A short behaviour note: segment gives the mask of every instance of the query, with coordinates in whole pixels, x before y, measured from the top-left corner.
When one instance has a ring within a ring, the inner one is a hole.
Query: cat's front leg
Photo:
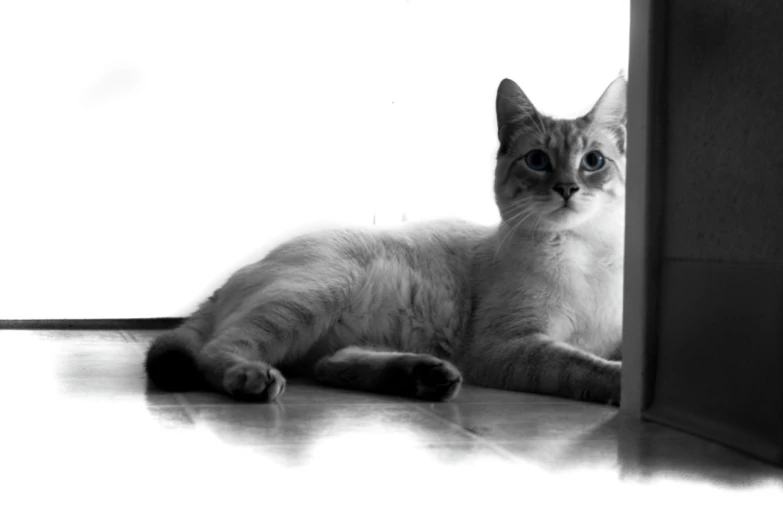
[[[363,348],[352,346],[340,350],[318,361],[314,369],[314,376],[320,382],[327,385],[370,392],[397,395],[435,401],[444,401],[455,398],[460,388],[463,379],[458,370],[449,362],[427,354],[404,353]]]
[[[620,398],[621,363],[601,358],[576,348],[566,343],[557,341],[544,334],[533,334],[507,339],[492,337],[484,339],[470,348],[460,363],[466,382],[492,388],[547,394],[595,402],[619,405]]]

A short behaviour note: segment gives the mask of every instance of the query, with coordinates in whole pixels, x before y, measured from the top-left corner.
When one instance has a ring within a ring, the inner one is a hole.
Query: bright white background
[[[627,69],[629,1],[625,0],[522,1],[324,0],[274,2],[213,0],[60,1],[20,0],[0,3],[0,319],[162,317],[185,315],[236,268],[261,256],[282,239],[302,230],[340,224],[396,225],[405,213],[409,221],[452,215],[490,224],[498,221],[491,190],[496,139],[494,104],[496,85],[506,76],[518,82],[542,112],[569,117],[587,110],[620,69]]]

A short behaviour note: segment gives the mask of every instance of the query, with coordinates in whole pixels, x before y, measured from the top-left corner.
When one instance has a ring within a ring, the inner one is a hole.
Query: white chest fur
[[[616,350],[622,338],[622,286],[623,282],[622,245],[600,246],[579,240],[570,240],[545,251],[544,258],[539,260],[542,268],[539,272],[547,289],[545,307],[549,317],[548,333],[554,338],[596,355],[606,357]]]

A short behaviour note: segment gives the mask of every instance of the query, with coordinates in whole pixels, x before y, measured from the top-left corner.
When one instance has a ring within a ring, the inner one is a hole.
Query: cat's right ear
[[[507,148],[513,133],[517,125],[531,118],[537,111],[520,87],[513,81],[509,79],[504,79],[500,84],[498,88],[496,102],[496,109],[498,129],[498,135],[500,143],[500,152],[503,153]]]

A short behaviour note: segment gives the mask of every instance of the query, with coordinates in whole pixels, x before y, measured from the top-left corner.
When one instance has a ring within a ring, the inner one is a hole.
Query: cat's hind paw
[[[227,369],[223,378],[223,385],[226,392],[235,399],[260,402],[266,402],[274,400],[284,392],[286,384],[285,378],[278,370],[264,363],[256,362],[246,362],[237,364]]]

